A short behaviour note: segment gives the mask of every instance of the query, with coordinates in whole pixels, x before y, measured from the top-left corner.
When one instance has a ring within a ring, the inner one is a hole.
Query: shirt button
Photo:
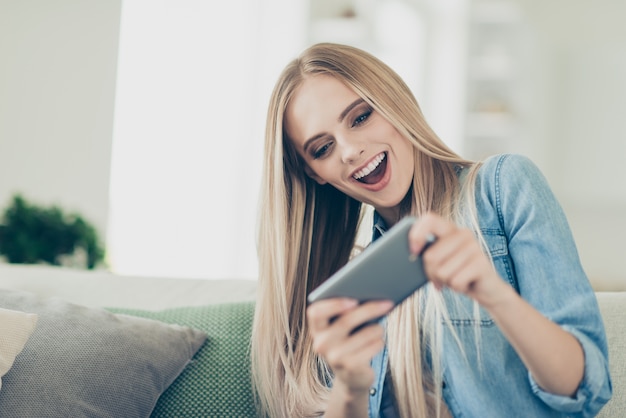
[[[370,388],[369,392],[370,396],[372,396],[376,395],[377,391],[376,388],[372,387],[373,388]]]

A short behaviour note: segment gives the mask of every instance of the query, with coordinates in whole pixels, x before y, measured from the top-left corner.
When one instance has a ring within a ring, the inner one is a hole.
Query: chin
[[[382,202],[372,203],[369,204],[373,206],[378,210],[400,210],[401,214],[403,211],[400,209],[405,208],[410,208],[410,194],[405,194],[404,196]]]

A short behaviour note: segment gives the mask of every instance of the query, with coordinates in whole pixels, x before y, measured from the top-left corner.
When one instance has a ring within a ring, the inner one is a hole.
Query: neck
[[[410,189],[401,202],[395,206],[387,208],[376,208],[376,210],[379,214],[384,220],[388,228],[390,228],[401,219],[411,213],[411,204],[412,194]]]
[[[398,206],[390,208],[377,208],[376,210],[381,217],[383,218],[388,228],[390,228],[397,223],[400,219],[400,210]]]

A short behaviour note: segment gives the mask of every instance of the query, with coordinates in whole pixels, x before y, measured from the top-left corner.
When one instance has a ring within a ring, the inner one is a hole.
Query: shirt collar
[[[381,215],[376,211],[374,211],[373,218],[373,229],[372,242],[376,240],[382,236],[386,232],[388,228],[386,223]]]

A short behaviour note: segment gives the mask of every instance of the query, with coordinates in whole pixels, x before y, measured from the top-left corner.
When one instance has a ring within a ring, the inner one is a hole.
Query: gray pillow
[[[10,370],[3,378],[3,386],[0,392],[0,410],[3,417],[149,417],[159,397],[183,370],[206,339],[206,334],[193,328],[168,324],[159,321],[111,313],[105,310],[84,307],[56,299],[43,299],[31,293],[11,290],[0,290],[0,307],[39,314],[39,319],[36,328]]]

